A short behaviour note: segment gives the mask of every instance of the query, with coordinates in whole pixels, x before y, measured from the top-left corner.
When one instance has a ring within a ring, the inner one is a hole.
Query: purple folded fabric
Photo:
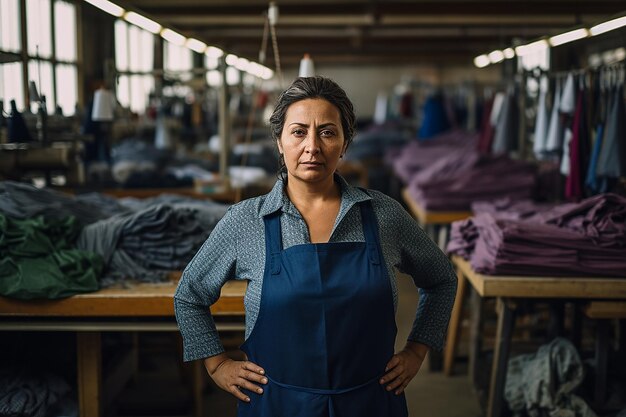
[[[451,238],[447,249],[449,253],[457,254],[469,260],[473,269],[480,273],[502,275],[565,276],[606,276],[626,278],[626,198],[613,194],[603,194],[575,203],[559,205],[551,209],[541,206],[535,207],[535,213],[525,218],[517,218],[513,215],[516,205],[512,204],[506,209],[490,212],[494,205],[474,205],[487,210],[469,219],[452,224]],[[528,203],[516,206],[524,213],[531,213]]]
[[[497,156],[483,155],[473,149],[458,153],[451,154],[439,160],[414,176],[408,186],[409,195],[423,207],[428,210],[443,211],[470,211],[472,202],[479,200],[493,200],[505,197],[513,199],[528,199],[532,197],[535,185],[536,169],[534,165],[527,162],[513,160],[505,156]]]
[[[477,138],[476,134],[469,133],[459,130],[454,130],[440,135],[425,142],[412,141],[399,151],[395,150],[386,155],[385,160],[391,163],[394,173],[404,184],[408,184],[416,173],[428,167],[437,161],[450,155],[450,154],[463,153],[468,149],[475,148]]]

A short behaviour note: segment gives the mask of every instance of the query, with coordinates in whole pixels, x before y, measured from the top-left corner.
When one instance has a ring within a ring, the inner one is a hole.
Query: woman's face
[[[326,180],[333,175],[346,146],[341,123],[339,110],[331,103],[323,99],[316,98],[297,101],[288,107],[281,136],[278,142],[279,151],[283,154],[286,167],[288,171],[288,178],[313,183]]]

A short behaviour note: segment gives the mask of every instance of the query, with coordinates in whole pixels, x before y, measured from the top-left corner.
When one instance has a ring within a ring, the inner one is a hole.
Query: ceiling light
[[[246,58],[238,58],[236,64],[235,62],[235,67],[241,71],[247,71],[249,67],[250,63]]]
[[[570,42],[585,38],[589,36],[589,31],[585,28],[582,28],[574,30],[568,32],[551,37],[549,40],[550,45],[557,46]]]
[[[207,47],[205,43],[194,38],[189,38],[188,40],[187,38],[186,46],[194,51],[198,53],[204,53]]]
[[[505,59],[511,59],[515,57],[515,53],[514,49],[509,47],[509,48],[504,49],[503,52]]]
[[[504,60],[504,53],[499,50],[495,50],[488,54],[489,61],[493,64],[499,63],[500,62]]]
[[[216,47],[212,46],[208,46],[205,52],[206,55],[213,58],[218,58],[224,55],[224,52],[220,49]]]
[[[107,0],[85,0],[86,2],[91,4],[96,7],[112,15],[117,17],[121,17],[125,12],[123,8]]]
[[[474,58],[474,65],[479,68],[482,68],[487,66],[490,64],[490,60],[488,56],[489,55],[484,54]]]
[[[261,78],[264,78],[262,79],[267,80],[271,79],[274,75],[274,71],[266,67],[264,67],[261,73]]]
[[[165,28],[161,32],[161,36],[167,41],[176,45],[182,46],[186,43],[186,38],[182,35],[170,29]]]
[[[228,54],[225,59],[226,64],[230,66],[234,66],[237,64],[238,60],[239,57],[233,54]]]
[[[621,27],[626,26],[626,16],[618,18],[605,22],[599,24],[592,27],[590,30],[591,35],[594,36],[616,29]]]
[[[515,48],[515,51],[518,56],[523,56],[536,53],[540,51],[544,50],[549,47],[548,42],[544,39],[525,45],[522,45]]]
[[[137,13],[133,12],[128,12],[123,16],[126,21],[152,33],[157,34],[161,31],[161,25],[152,20],[145,17]]]

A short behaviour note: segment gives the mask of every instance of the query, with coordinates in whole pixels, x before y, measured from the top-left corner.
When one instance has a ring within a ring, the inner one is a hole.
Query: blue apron
[[[394,352],[394,344],[397,330],[390,281],[383,259],[378,237],[377,223],[370,201],[360,204],[365,242],[345,242],[318,244],[301,244],[282,250],[280,211],[265,217],[266,262],[259,315],[252,332],[241,348],[247,355],[249,360],[264,368],[268,381],[262,394],[243,390],[252,400],[248,403],[239,401],[237,417],[404,417],[408,415],[404,393],[398,396],[386,390],[379,380]]]

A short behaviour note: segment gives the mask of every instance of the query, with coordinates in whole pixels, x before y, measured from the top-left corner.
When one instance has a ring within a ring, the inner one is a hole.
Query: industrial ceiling
[[[496,49],[512,46],[516,40],[527,41],[546,35],[554,35],[581,25],[592,25],[624,11],[626,7],[623,0],[571,1],[558,0],[514,1],[485,0],[481,1],[446,0],[391,1],[335,0],[278,0],[279,16],[276,31],[281,60],[284,65],[295,65],[305,53],[309,53],[318,63],[335,64],[415,64],[424,63],[453,64],[468,64],[477,55]],[[188,37],[194,37],[236,55],[256,60],[263,40],[264,24],[269,2],[261,0],[125,0],[118,3],[142,13]],[[272,65],[271,48],[268,52],[268,65]]]

